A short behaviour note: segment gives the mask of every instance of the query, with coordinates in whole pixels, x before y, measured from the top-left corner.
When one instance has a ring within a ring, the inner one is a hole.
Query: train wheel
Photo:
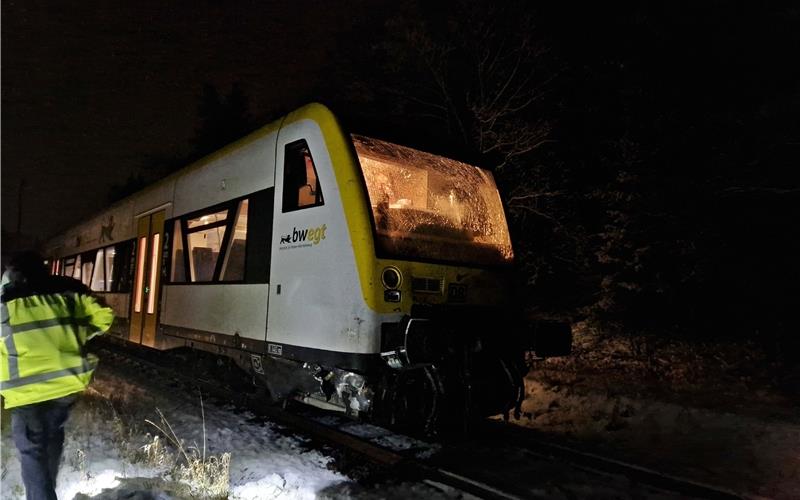
[[[384,386],[377,417],[393,427],[411,431],[421,431],[428,435],[438,433],[439,416],[443,394],[443,387],[438,373],[435,367],[431,365],[426,365],[389,373],[385,378]]]

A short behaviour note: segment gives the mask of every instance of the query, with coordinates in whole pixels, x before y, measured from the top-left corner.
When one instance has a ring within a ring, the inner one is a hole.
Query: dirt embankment
[[[694,343],[648,337],[607,337],[581,324],[574,329],[574,356],[536,362],[526,381],[527,395],[518,424],[571,439],[586,447],[631,462],[743,493],[776,498],[800,498],[800,407],[798,397],[775,384],[774,368],[752,344]]]

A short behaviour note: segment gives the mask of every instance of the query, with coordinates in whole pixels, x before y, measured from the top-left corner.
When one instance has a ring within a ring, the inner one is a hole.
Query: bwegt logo
[[[324,224],[321,226],[298,230],[295,226],[291,235],[282,236],[280,242],[281,244],[310,242],[316,245],[326,238],[325,233],[328,227]]]

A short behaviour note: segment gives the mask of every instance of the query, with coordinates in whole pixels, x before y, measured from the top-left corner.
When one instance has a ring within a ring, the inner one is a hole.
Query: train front
[[[386,365],[381,394],[376,394],[373,412],[393,424],[424,423],[428,430],[438,430],[449,417],[482,416],[507,412],[519,403],[522,393],[525,345],[520,338],[511,303],[510,275],[513,253],[501,200],[491,173],[457,161],[362,136],[352,138],[366,187],[371,213],[375,252],[372,274],[376,287],[376,301],[381,317],[381,356]]]

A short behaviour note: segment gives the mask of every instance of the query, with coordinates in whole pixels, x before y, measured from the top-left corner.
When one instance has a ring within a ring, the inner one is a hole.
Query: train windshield
[[[379,254],[399,259],[430,260],[470,265],[499,265],[511,262],[513,255],[506,221],[498,191],[491,173],[464,163],[362,136],[353,135],[353,141],[365,179],[375,227]]]

